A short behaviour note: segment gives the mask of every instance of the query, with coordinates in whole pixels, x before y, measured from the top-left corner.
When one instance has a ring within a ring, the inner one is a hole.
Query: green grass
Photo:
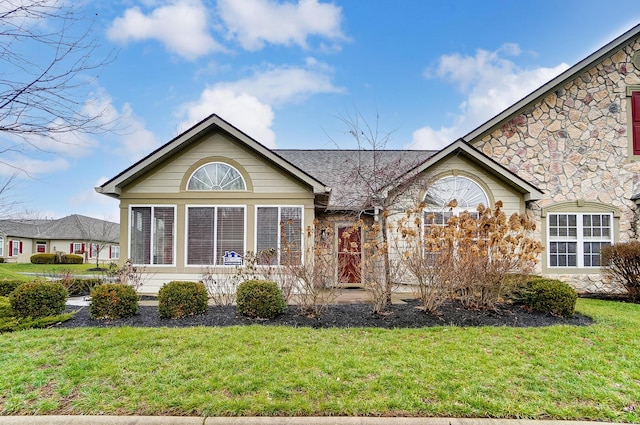
[[[464,328],[446,327],[392,330],[370,329],[317,329],[259,326],[219,328],[108,328],[30,330],[1,335],[0,344],[0,415],[32,414],[255,415],[391,415],[601,420],[638,423],[640,419],[640,305],[579,299],[578,310],[595,318],[596,323],[588,327],[557,326],[541,328]]]
[[[24,263],[0,263],[0,279],[22,279],[26,281],[34,278],[33,277],[20,274],[21,273],[33,273],[45,276],[50,276],[69,273],[76,274],[92,274],[96,273],[88,270],[95,267],[95,263],[91,264],[57,264],[51,265]]]

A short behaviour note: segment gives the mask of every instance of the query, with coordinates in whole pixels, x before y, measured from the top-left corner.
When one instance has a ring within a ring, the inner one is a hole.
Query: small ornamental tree
[[[634,301],[640,301],[640,242],[636,241],[632,241],[624,243],[619,243],[601,248],[601,266],[605,274],[611,277],[613,281],[623,286]]]

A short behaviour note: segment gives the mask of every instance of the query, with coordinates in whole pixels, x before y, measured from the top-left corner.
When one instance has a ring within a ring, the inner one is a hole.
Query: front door
[[[342,227],[338,227],[338,284],[361,284],[361,230],[359,227],[347,226]]]

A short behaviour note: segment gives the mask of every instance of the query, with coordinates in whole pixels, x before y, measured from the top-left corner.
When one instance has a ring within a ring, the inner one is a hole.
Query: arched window
[[[187,186],[187,190],[205,191],[225,191],[246,190],[246,184],[241,174],[237,169],[227,164],[219,162],[212,162],[202,166],[195,171],[189,179]]]
[[[434,217],[430,224],[445,225],[450,217],[464,211],[468,211],[473,216],[477,215],[476,209],[480,203],[488,207],[488,198],[483,189],[475,182],[467,177],[459,176],[447,176],[436,181],[427,191],[425,197],[426,206],[425,211]],[[453,208],[447,206],[454,198],[457,202],[457,206]]]

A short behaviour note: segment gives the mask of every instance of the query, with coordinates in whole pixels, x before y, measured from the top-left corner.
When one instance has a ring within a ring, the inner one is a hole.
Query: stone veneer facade
[[[544,200],[528,203],[527,207],[538,220],[537,230],[540,234],[542,209],[562,202],[583,200],[616,207],[620,212],[618,241],[623,242],[637,237],[637,204],[630,198],[640,192],[640,157],[633,157],[629,142],[627,86],[640,85],[640,70],[632,64],[632,56],[640,50],[640,37],[607,56],[598,63],[570,80],[540,101],[526,107],[508,121],[497,125],[490,132],[470,142],[478,149],[544,192]],[[573,273],[553,276],[572,284],[579,291],[591,292],[615,289],[597,272],[589,274]]]

